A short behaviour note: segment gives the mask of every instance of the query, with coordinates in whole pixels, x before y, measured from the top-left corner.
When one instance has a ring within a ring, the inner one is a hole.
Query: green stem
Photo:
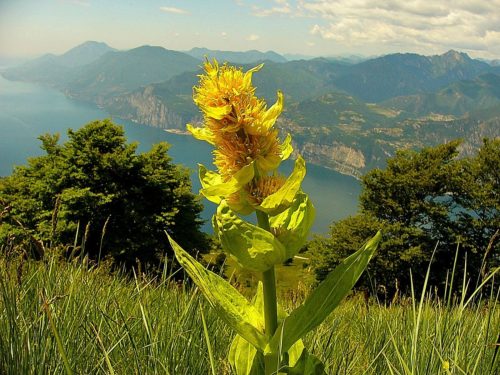
[[[274,334],[278,326],[277,305],[276,280],[274,265],[273,267],[263,273],[262,278],[263,286],[264,308],[265,332],[270,339]],[[265,375],[275,373],[277,365],[277,358],[270,356],[265,358]],[[256,211],[257,218],[259,227],[268,231],[270,231],[269,219],[267,214],[259,211]]]

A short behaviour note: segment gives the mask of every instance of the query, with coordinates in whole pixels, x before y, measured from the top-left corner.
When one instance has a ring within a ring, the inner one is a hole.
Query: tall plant
[[[220,239],[224,251],[234,258],[241,267],[256,272],[261,278],[255,296],[251,303],[224,279],[206,269],[170,238],[170,242],[180,263],[198,286],[214,309],[237,333],[230,348],[229,361],[236,374],[324,374],[324,365],[303,346],[302,338],[325,319],[355,284],[374,252],[381,237],[379,232],[358,251],[346,259],[314,290],[302,305],[288,315],[277,303],[275,266],[294,256],[305,243],[314,219],[314,208],[308,196],[300,188],[306,172],[305,161],[298,155],[293,171],[287,178],[278,172],[279,164],[293,153],[290,134],[282,143],[278,138],[278,131],[274,125],[283,108],[283,95],[278,91],[276,103],[268,108],[264,100],[256,97],[251,75],[262,69],[260,65],[246,72],[226,64],[221,66],[215,61],[205,63],[205,74],[200,75],[199,86],[194,87],[194,101],[203,112],[204,126],[200,128],[188,124],[187,128],[195,138],[206,141],[215,146],[214,157],[218,173],[199,165],[199,175],[202,186],[201,194],[218,205],[213,221],[214,231]],[[239,217],[256,212],[257,226]]]

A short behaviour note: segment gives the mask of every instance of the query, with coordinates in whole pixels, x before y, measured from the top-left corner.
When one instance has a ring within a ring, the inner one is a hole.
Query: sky
[[[153,45],[181,51],[197,47],[222,50],[244,51],[254,49],[312,56],[375,56],[398,52],[412,52],[427,55],[441,54],[451,49],[465,52],[475,58],[500,59],[500,0],[296,0],[275,0],[259,1],[235,0],[0,0],[0,57],[34,57],[46,53],[60,54],[79,44],[89,40],[104,42],[117,49],[128,49],[144,45]]]

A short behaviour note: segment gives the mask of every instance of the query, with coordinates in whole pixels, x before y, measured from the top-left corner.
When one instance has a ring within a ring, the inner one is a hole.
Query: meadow
[[[0,257],[0,374],[170,374],[174,375],[231,374],[226,357],[233,333],[213,312],[194,286],[174,280],[169,271],[154,279],[138,274],[132,277],[110,272],[107,266],[90,266],[86,260],[79,259],[69,262],[61,259],[55,254],[49,254],[43,261],[25,260],[21,257]],[[354,295],[346,299],[319,328],[305,338],[305,344],[326,363],[328,374],[498,374],[500,363],[498,342],[500,315],[498,290],[485,295],[479,289],[472,299],[456,293],[449,293],[446,299],[430,298],[430,294],[401,299],[394,303],[386,305]],[[307,289],[282,292],[280,301],[287,311],[300,304]]]

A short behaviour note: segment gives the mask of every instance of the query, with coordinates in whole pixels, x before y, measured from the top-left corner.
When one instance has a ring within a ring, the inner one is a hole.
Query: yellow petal
[[[245,129],[248,134],[255,135],[263,135],[268,133],[275,123],[277,119],[281,113],[283,109],[283,94],[279,91],[277,92],[278,98],[276,103],[263,113],[260,119],[245,125]]]
[[[221,120],[222,119],[226,116],[232,111],[232,107],[231,105],[227,105],[218,107],[205,106],[200,103],[197,103],[206,116],[217,120]]]
[[[280,157],[281,155],[281,160],[285,160],[289,158],[293,151],[292,140],[292,138],[290,134],[288,134],[286,138],[279,148],[281,148],[281,152]]]
[[[264,65],[263,63],[247,71],[244,75],[243,82],[243,86],[246,87],[247,87],[251,86],[251,82],[252,76],[253,73],[259,71]]]
[[[277,169],[282,160],[280,156],[276,155],[269,155],[265,157],[259,155],[256,159],[257,168],[261,171],[266,171],[264,172],[271,171]]]
[[[215,186],[219,186],[223,183],[220,175],[214,172],[209,170],[201,164],[199,164],[199,178],[202,188],[200,191],[207,199],[217,204],[220,204],[221,199],[219,195],[212,195],[203,193],[203,191],[210,188]]]
[[[214,145],[214,134],[208,129],[204,127],[195,127],[191,124],[187,124],[186,127],[187,129],[196,139],[205,141],[213,145]]]
[[[278,91],[277,94],[278,97],[277,102],[266,111],[263,117],[263,127],[269,130],[274,124],[281,113],[283,109],[283,95],[281,91]]]

